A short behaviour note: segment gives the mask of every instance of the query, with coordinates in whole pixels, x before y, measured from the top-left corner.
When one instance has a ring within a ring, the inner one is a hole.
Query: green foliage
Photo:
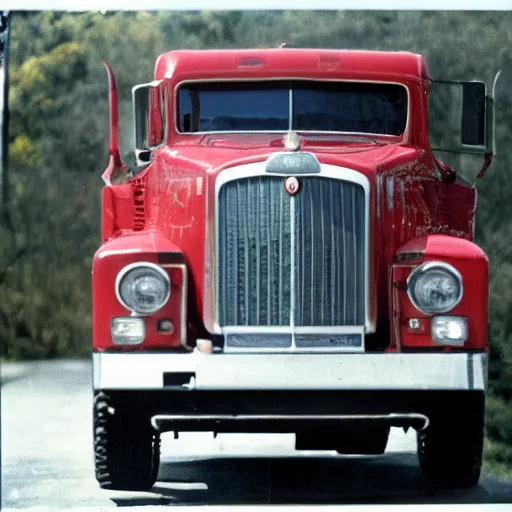
[[[58,357],[65,356],[85,357],[90,354],[91,303],[90,294],[90,272],[93,255],[99,243],[99,236],[95,228],[99,223],[99,198],[95,175],[70,171],[56,173],[54,169],[40,168],[36,171],[28,168],[16,168],[13,185],[16,210],[14,215],[15,235],[5,230],[1,234],[4,242],[0,256],[4,266],[0,278],[0,285],[9,298],[0,304],[0,323],[1,355],[9,359]]]
[[[495,396],[488,396],[486,403],[486,419],[485,428],[486,440],[484,446],[484,468],[489,472],[505,478],[512,478],[512,409],[509,398],[505,399]],[[496,393],[497,384],[499,389],[504,390],[506,394],[510,395],[512,381],[508,380],[508,385],[502,382],[501,377],[494,380],[494,389]]]
[[[502,443],[512,445],[512,408],[507,405],[504,400],[492,396],[487,400],[486,409],[486,433],[490,438]]]
[[[15,164],[30,168],[35,168],[42,164],[42,157],[41,150],[38,144],[33,142],[30,138],[25,135],[19,135],[10,146],[9,150],[10,158]]]
[[[31,57],[21,64],[20,68],[12,72],[12,101],[10,101],[10,107],[12,114],[12,130],[14,134],[20,133],[33,138],[40,138],[44,133],[48,122],[60,114],[63,102],[76,83],[85,77],[87,73],[87,50],[85,45],[74,42],[65,42],[53,49],[47,54],[37,57]],[[39,118],[34,121],[34,113],[39,114]]]
[[[510,465],[512,454],[512,263],[512,193],[510,144],[512,133],[512,12],[335,12],[279,11],[126,13],[15,13],[11,27],[11,111],[10,140],[12,171],[13,230],[0,227],[0,290],[7,299],[0,302],[0,356],[13,359],[67,356],[88,356],[90,349],[90,270],[92,257],[99,244],[100,175],[108,160],[108,112],[107,79],[101,61],[108,61],[115,70],[120,95],[121,141],[125,152],[131,148],[131,86],[151,80],[157,56],[165,51],[180,48],[278,47],[283,41],[294,46],[410,51],[425,54],[431,77],[439,79],[485,79],[489,84],[499,68],[503,70],[497,89],[496,134],[497,156],[485,178],[479,182],[476,240],[489,256],[491,275],[490,298],[490,387],[492,394],[488,407],[486,460]],[[471,181],[479,170],[468,160],[454,160],[462,174]],[[442,158],[451,164],[448,154]]]
[[[508,480],[512,478],[512,445],[491,441],[490,439],[486,439],[484,444],[483,467],[486,472]]]

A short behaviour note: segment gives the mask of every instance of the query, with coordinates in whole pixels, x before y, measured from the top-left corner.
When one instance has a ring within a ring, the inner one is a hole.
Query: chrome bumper
[[[485,390],[487,386],[487,354],[393,354],[389,353],[377,354],[216,354],[209,355],[195,352],[190,354],[132,353],[119,354],[109,353],[93,353],[94,389],[131,390],[151,390],[176,389],[176,386],[164,386],[164,375],[178,376],[183,375],[188,379],[180,388],[191,390],[400,390]]]

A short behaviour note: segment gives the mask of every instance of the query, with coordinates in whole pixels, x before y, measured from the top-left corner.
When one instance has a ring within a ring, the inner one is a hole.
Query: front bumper
[[[373,390],[418,391],[485,391],[487,386],[487,355],[483,353],[419,354],[388,353],[370,354],[206,354],[196,352],[188,354],[148,353],[93,353],[94,388],[98,390],[181,390],[185,391],[262,390],[352,390],[369,391]]]

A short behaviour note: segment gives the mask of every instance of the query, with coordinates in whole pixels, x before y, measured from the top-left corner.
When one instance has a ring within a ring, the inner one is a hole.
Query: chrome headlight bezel
[[[454,309],[461,301],[464,293],[462,276],[458,270],[451,265],[440,261],[430,261],[423,264],[413,270],[407,280],[407,294],[411,302],[415,308],[425,314],[444,314]],[[455,301],[447,307],[443,308],[428,308],[420,307],[413,293],[414,285],[416,281],[432,270],[442,271],[449,274],[457,280],[459,285],[459,292]]]
[[[115,290],[116,296],[120,304],[133,314],[141,316],[148,316],[160,310],[169,300],[171,293],[171,283],[168,274],[159,266],[150,262],[137,262],[125,266],[117,275],[115,283]],[[164,281],[166,288],[166,293],[164,299],[159,306],[150,310],[141,311],[132,305],[129,305],[122,297],[120,289],[124,279],[132,272],[139,269],[148,269]]]

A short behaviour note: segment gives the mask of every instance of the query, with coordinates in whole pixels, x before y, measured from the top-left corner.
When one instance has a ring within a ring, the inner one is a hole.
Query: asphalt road
[[[150,493],[132,493],[100,490],[94,478],[92,460],[91,417],[91,364],[83,361],[52,361],[46,362],[2,365],[1,409],[2,477],[2,509],[45,507],[49,510],[57,508],[126,506],[151,510],[151,505],[314,504],[398,504],[451,503],[468,504],[501,503],[500,510],[512,510],[512,482],[501,481],[484,475],[476,488],[468,491],[433,492],[424,484],[416,460],[416,442],[413,431],[406,435],[398,429],[393,429],[386,454],[378,457],[341,457],[329,452],[295,452],[292,435],[219,435],[215,440],[210,434],[182,434],[177,441],[168,433],[162,439],[162,462],[157,484]]]

